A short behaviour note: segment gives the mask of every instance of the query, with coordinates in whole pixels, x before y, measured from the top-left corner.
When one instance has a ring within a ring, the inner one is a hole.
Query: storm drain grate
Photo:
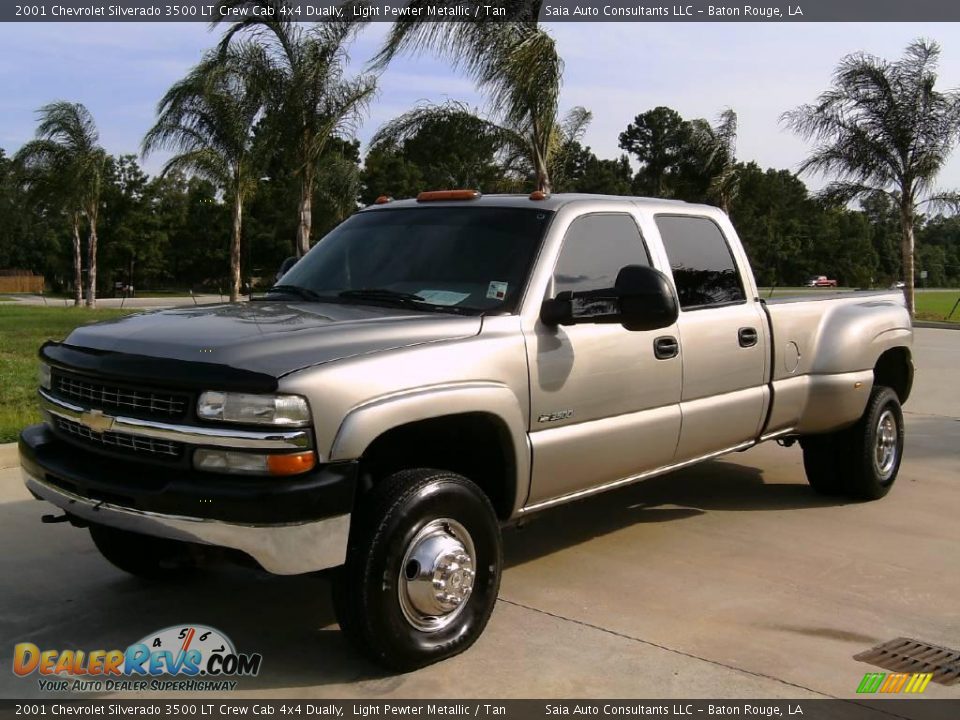
[[[932,681],[945,685],[951,685],[960,681],[960,652],[946,648],[907,638],[897,638],[854,656],[854,659],[896,672],[933,673]]]

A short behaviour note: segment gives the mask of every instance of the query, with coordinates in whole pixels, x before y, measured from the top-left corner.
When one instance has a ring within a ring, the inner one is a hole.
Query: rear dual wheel
[[[810,485],[822,495],[845,496],[860,500],[873,500],[881,498],[887,494],[897,478],[902,458],[904,442],[903,416],[898,396],[890,387],[874,386],[863,415],[859,421],[850,428],[828,434],[805,437],[801,440],[805,470]]]

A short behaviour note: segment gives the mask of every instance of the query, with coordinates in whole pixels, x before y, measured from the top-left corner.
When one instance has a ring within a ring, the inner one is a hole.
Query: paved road
[[[899,482],[887,499],[870,504],[845,504],[815,497],[804,482],[799,450],[768,445],[550,512],[505,535],[507,568],[498,607],[484,636],[470,652],[413,674],[388,677],[361,658],[340,637],[321,577],[279,578],[235,568],[218,569],[193,584],[167,587],[145,585],[112,569],[97,554],[85,533],[65,525],[41,526],[39,516],[51,509],[26,497],[13,467],[0,471],[0,579],[0,696],[40,696],[35,680],[21,681],[10,673],[10,644],[28,640],[47,648],[121,648],[156,629],[191,621],[214,625],[229,634],[241,650],[264,653],[262,676],[242,683],[238,694],[310,697],[689,697],[850,698],[868,667],[851,656],[887,639],[906,636],[960,649],[960,486],[960,387],[956,380],[960,332],[917,330],[917,383],[907,408],[908,444]],[[960,687],[930,685],[927,697],[958,698]],[[16,463],[9,450],[0,454],[0,466]],[[909,701],[898,703],[896,713],[909,716]]]

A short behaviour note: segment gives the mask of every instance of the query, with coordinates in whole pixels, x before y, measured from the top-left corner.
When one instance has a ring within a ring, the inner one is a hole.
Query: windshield
[[[455,206],[385,210],[357,213],[328,234],[280,280],[277,293],[290,286],[301,288],[314,299],[403,305],[416,308],[462,312],[512,311],[516,305],[552,213],[539,209]]]

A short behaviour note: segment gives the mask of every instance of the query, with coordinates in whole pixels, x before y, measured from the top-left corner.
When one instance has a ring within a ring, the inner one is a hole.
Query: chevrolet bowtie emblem
[[[98,433],[104,433],[110,431],[114,424],[114,417],[106,416],[99,410],[84,411],[80,416],[79,421],[85,426],[91,430]]]

